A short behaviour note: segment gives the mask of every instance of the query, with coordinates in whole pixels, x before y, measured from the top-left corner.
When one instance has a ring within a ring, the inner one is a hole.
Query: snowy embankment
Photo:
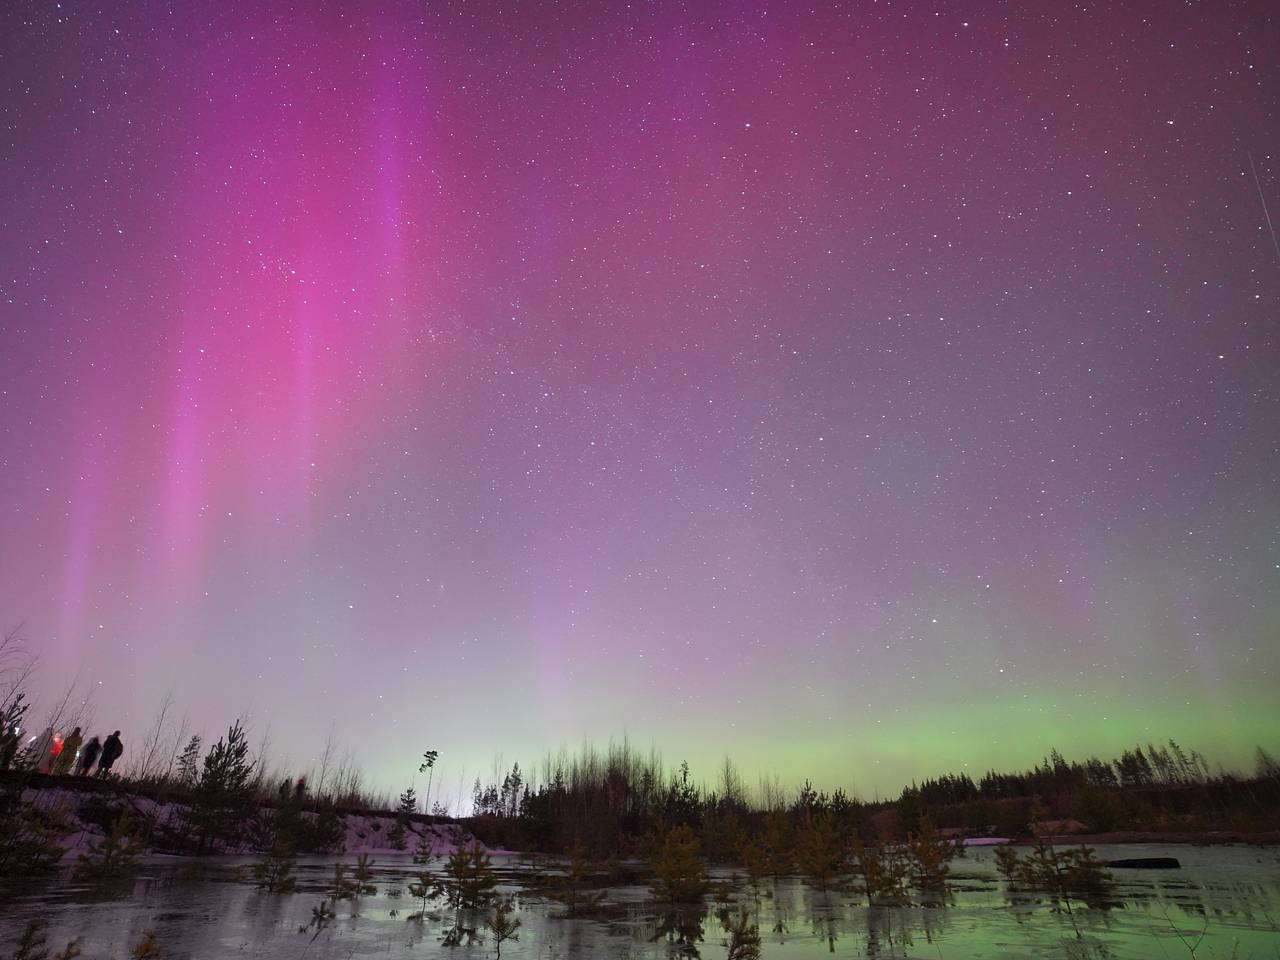
[[[22,790],[21,800],[69,829],[62,841],[67,859],[73,859],[106,834],[112,821],[121,814],[126,815],[135,832],[147,838],[147,852],[176,853],[174,838],[187,834],[191,810],[188,804],[176,801],[160,801],[147,796],[120,791],[108,795],[58,787],[39,787]],[[297,810],[297,817],[315,824],[323,814],[337,821],[333,832],[336,842],[323,852],[354,854],[409,854],[428,847],[436,857],[448,856],[460,846],[469,846],[477,840],[464,824],[416,815],[408,825],[403,848],[392,842],[397,816],[391,812],[341,812],[312,807]],[[244,829],[235,842],[221,845],[219,853],[241,855],[257,852],[253,842],[255,817],[269,820],[280,815],[281,810],[265,803],[244,821]]]
[[[354,815],[343,816],[345,836],[342,852],[353,854],[365,853],[378,854],[414,853],[424,837],[434,856],[439,857],[451,855],[460,846],[469,846],[478,841],[464,825],[452,823],[412,823],[408,829],[405,849],[401,850],[389,843],[388,835],[395,823],[393,814],[377,815]]]

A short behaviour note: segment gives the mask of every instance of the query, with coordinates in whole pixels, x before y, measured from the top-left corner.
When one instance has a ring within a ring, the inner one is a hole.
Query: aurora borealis
[[[824,4],[234,3],[6,4],[0,12],[0,530],[0,622],[22,622],[43,656],[35,693],[47,701],[76,677],[93,689],[95,727],[139,733],[166,692],[212,735],[241,714],[281,761],[305,766],[332,728],[377,783],[398,787],[431,745],[445,783],[585,739],[626,734],[705,775],[726,751],[755,773],[891,793],[913,776],[1033,763],[1053,745],[1071,755],[1170,737],[1239,765],[1280,729],[1280,253],[1265,214],[1280,215],[1280,33],[1271,4]]]

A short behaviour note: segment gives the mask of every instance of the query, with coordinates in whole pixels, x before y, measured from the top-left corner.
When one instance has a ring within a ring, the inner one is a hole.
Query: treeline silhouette
[[[896,799],[865,801],[840,790],[819,791],[808,780],[788,793],[775,781],[762,781],[754,792],[747,789],[735,764],[726,758],[710,783],[696,781],[686,763],[668,771],[657,752],[641,753],[624,740],[601,749],[588,745],[572,756],[564,752],[544,758],[533,776],[516,765],[496,783],[474,782],[471,827],[484,840],[507,848],[559,853],[581,843],[594,858],[644,853],[677,826],[690,827],[709,856],[726,861],[740,860],[744,846],[770,832],[829,816],[840,831],[870,844],[905,839],[917,831],[923,819],[956,835],[1025,838],[1037,832],[1084,833],[1138,832],[1263,834],[1280,830],[1280,764],[1260,746],[1252,777],[1211,768],[1205,757],[1176,743],[1136,745],[1110,761],[1096,757],[1070,762],[1055,748],[1040,764],[1021,772],[988,771],[975,782],[967,773],[945,774],[906,786]]]
[[[1028,771],[988,771],[975,781],[967,772],[947,773],[908,785],[896,798],[867,800],[839,790],[821,791],[809,782],[786,788],[774,777],[749,788],[733,760],[696,776],[686,763],[670,769],[656,750],[640,751],[626,739],[546,757],[529,772],[516,765],[490,783],[474,782],[469,823],[482,840],[511,849],[562,853],[581,843],[592,858],[645,854],[677,828],[688,828],[704,852],[717,860],[740,860],[751,843],[781,850],[784,833],[828,818],[841,837],[871,845],[909,838],[924,821],[950,835],[1027,837],[1034,827],[1061,833],[1135,831],[1193,834],[1217,832],[1252,836],[1280,831],[1280,762],[1259,746],[1252,776],[1228,771],[1172,740],[1132,746],[1116,757],[1069,760],[1056,749]],[[76,794],[100,794],[103,824],[114,808],[110,799],[126,793],[182,808],[182,826],[165,845],[205,851],[233,846],[250,826],[264,836],[297,820],[287,833],[298,851],[333,845],[339,817],[364,812],[390,813],[392,794],[371,791],[353,752],[341,750],[331,731],[319,755],[302,764],[272,761],[266,737],[251,750],[246,725],[239,720],[210,745],[167,696],[147,729],[125,734],[123,759],[90,779],[57,759],[63,746],[70,754],[81,729],[93,731],[91,697],[72,686],[36,711],[25,694],[37,662],[18,627],[0,636],[0,838],[20,819],[37,834],[43,825],[32,820],[26,789],[60,787]],[[427,795],[422,802],[408,789],[396,813],[435,820],[460,811],[454,798],[432,793],[437,750],[429,750],[404,771],[426,776]]]

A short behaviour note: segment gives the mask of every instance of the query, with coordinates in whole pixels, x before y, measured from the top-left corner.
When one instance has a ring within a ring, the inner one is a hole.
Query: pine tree
[[[24,880],[37,874],[55,871],[64,853],[62,842],[71,831],[70,825],[50,812],[22,802],[19,796],[0,797],[0,880],[18,879]]]
[[[888,848],[883,845],[872,847],[865,846],[859,837],[854,836],[852,850],[854,869],[862,884],[863,892],[872,904],[882,900],[899,898],[905,895],[908,872],[908,866],[898,850]]]
[[[331,882],[329,899],[336,905],[337,901],[352,899],[356,894],[355,884],[347,878],[347,865],[339,862],[334,864],[333,876]]]
[[[238,719],[228,730],[226,737],[219,739],[204,758],[198,786],[202,792],[230,796],[241,796],[249,790],[255,765],[249,758],[249,746],[246,733]]]
[[[443,897],[451,909],[471,909],[485,906],[492,898],[499,879],[492,869],[488,854],[478,840],[469,847],[459,846],[446,862],[443,877],[438,881],[435,893]]]
[[[477,937],[475,928],[463,925],[462,911],[486,906],[493,898],[498,879],[492,868],[488,855],[477,839],[471,847],[459,846],[446,862],[443,875],[432,892],[433,896],[443,897],[448,907],[455,911],[454,923],[442,939],[442,945],[456,946],[464,942],[474,943]]]
[[[400,796],[397,808],[395,823],[392,829],[388,834],[388,843],[393,849],[400,850],[406,849],[407,843],[407,835],[412,822],[411,818],[417,812],[417,801],[414,789],[411,785]]]
[[[607,891],[594,892],[589,889],[591,869],[586,857],[586,847],[579,841],[571,849],[564,874],[546,878],[543,882],[542,889],[548,897],[564,905],[568,918],[595,910],[606,897]]]
[[[911,861],[912,881],[921,890],[944,891],[950,870],[949,862],[959,854],[962,848],[958,844],[948,842],[938,834],[927,815],[921,815],[917,832],[908,838],[907,849]]]
[[[758,894],[764,878],[771,875],[770,860],[764,847],[760,841],[756,839],[745,841],[741,846],[739,855],[746,871],[748,880],[753,891]]]
[[[410,785],[400,796],[397,809],[398,815],[403,818],[407,826],[410,818],[417,813],[417,800],[414,788]]]
[[[423,753],[423,760],[419,768],[419,773],[426,772],[428,776],[427,792],[424,801],[424,809],[428,809],[430,804],[431,789],[434,766],[439,756],[439,751],[435,750],[429,750]]]
[[[255,765],[250,758],[246,733],[238,720],[228,730],[226,737],[218,740],[205,756],[196,788],[196,793],[189,816],[199,852],[205,852],[212,846],[232,842],[238,829],[247,818],[253,797],[253,776]]]
[[[1016,850],[1010,846],[1001,846],[996,849],[995,860],[997,870],[1008,883],[1016,880],[1019,868],[1020,859]]]
[[[180,782],[188,786],[194,785],[199,777],[199,771],[200,750],[202,743],[202,737],[198,735],[193,735],[177,758],[178,775]]]
[[[841,841],[832,817],[828,812],[815,816],[810,816],[798,836],[796,847],[796,857],[801,870],[819,889],[824,891],[848,871],[848,855],[845,844]]]
[[[1096,905],[1106,903],[1113,888],[1111,878],[1092,849],[1085,846],[1060,850],[1044,838],[1039,838],[1028,855],[1020,857],[1012,848],[1002,847],[997,852],[997,868],[1007,881],[1042,891],[1050,895],[1057,909],[1068,915],[1078,937],[1082,935],[1076,923],[1072,903],[1073,899]]]
[[[27,700],[25,692],[18,691],[10,696],[0,709],[0,735],[13,731],[16,739],[16,731],[21,728],[23,720],[30,708],[30,704]]]
[[[656,899],[665,902],[684,904],[696,903],[702,899],[710,888],[705,866],[701,856],[700,845],[691,828],[686,825],[679,825],[669,833],[656,859],[652,865],[655,876],[651,888]]]
[[[767,860],[769,873],[775,877],[786,876],[794,870],[793,841],[793,833],[790,821],[783,811],[774,811],[767,816],[762,844]]]

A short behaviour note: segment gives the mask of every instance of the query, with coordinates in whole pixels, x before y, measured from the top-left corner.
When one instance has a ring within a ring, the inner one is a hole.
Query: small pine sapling
[[[478,839],[471,847],[459,846],[446,862],[443,875],[437,884],[435,894],[443,897],[452,909],[468,909],[486,906],[492,898],[498,882],[497,876],[492,869],[491,860]]]
[[[143,939],[134,946],[130,955],[133,960],[158,960],[163,954],[154,931],[149,931],[144,934]]]
[[[477,941],[477,932],[474,927],[463,926],[462,911],[486,906],[493,898],[498,879],[487,853],[477,839],[470,847],[459,846],[446,862],[443,873],[432,892],[433,896],[443,897],[448,906],[455,911],[454,925],[445,933],[442,943],[447,946],[457,946],[464,942],[471,944]]]
[[[45,960],[48,955],[46,933],[47,921],[38,918],[28,921],[16,945],[12,960]]]
[[[352,899],[355,895],[354,884],[347,877],[347,865],[342,863],[335,863],[330,890],[329,900],[336,905],[337,901]]]
[[[372,882],[373,874],[372,869],[375,864],[365,852],[358,856],[356,865],[353,874],[353,895],[357,897],[376,894],[377,888]]]
[[[428,865],[435,857],[435,842],[436,838],[433,830],[426,826],[418,836],[417,843],[413,856],[413,862],[418,865]]]
[[[91,843],[87,851],[80,855],[73,873],[74,879],[101,882],[130,878],[139,869],[137,860],[144,848],[143,838],[135,834],[126,814],[122,813],[113,822],[111,829],[104,837]]]
[[[257,888],[274,893],[291,893],[296,887],[296,879],[293,874],[296,863],[296,858],[291,847],[283,842],[277,842],[262,860],[252,864],[251,873]]]
[[[1001,846],[996,849],[995,860],[997,870],[1006,881],[1012,883],[1017,879],[1020,859],[1017,852],[1010,846]]]
[[[64,949],[52,954],[48,952],[46,935],[47,921],[38,917],[28,922],[15,947],[15,951],[12,955],[12,960],[73,960],[81,956],[78,938],[69,941]]]
[[[420,901],[420,909],[406,918],[409,921],[422,922],[426,919],[427,904],[434,894],[436,885],[434,879],[428,871],[424,870],[418,873],[408,886],[408,891],[411,896]]]
[[[801,870],[815,886],[824,892],[848,872],[848,852],[836,829],[833,819],[830,814],[824,814],[809,819],[800,832],[796,844],[796,858]]]
[[[522,925],[520,919],[511,915],[514,911],[513,901],[509,898],[499,898],[496,903],[490,916],[485,920],[484,925],[493,935],[496,953],[496,957],[500,960],[502,943],[506,941],[518,941],[519,937],[517,931]]]
[[[770,863],[767,851],[759,839],[751,839],[743,842],[740,848],[739,855],[745,869],[748,882],[754,895],[759,896],[765,879],[771,876]]]

